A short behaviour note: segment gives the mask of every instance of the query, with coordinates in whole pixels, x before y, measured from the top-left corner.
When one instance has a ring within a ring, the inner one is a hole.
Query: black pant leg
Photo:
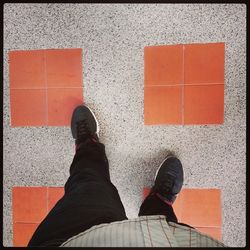
[[[41,223],[33,235],[28,245],[29,246],[58,246],[64,242],[69,238],[96,225],[103,223],[109,223],[115,221],[123,220],[127,219],[124,208],[116,188],[110,181],[109,172],[108,161],[105,154],[105,149],[103,144],[93,142],[90,140],[80,147],[76,153],[70,169],[70,176],[65,185],[65,194],[57,203]]]
[[[146,197],[141,206],[139,212],[139,216],[148,215],[164,215],[166,216],[166,220],[169,221],[177,223],[178,221],[173,209],[173,207],[164,202],[155,194],[150,194],[150,195]]]
[[[164,202],[155,194],[150,194],[150,195],[146,197],[141,206],[139,212],[139,216],[148,215],[165,215],[166,217],[166,221],[168,222],[172,222],[176,223],[180,225],[186,226],[194,229],[195,228],[187,224],[178,222],[176,215],[172,206]]]

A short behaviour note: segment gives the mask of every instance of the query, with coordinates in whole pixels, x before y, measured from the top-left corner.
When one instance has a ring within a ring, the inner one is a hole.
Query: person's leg
[[[96,225],[103,223],[109,223],[115,221],[123,220],[127,219],[124,208],[116,188],[110,181],[108,161],[105,154],[105,149],[104,145],[98,142],[98,138],[94,137],[87,137],[78,144],[75,156],[70,168],[70,176],[65,185],[65,194],[57,203],[38,227],[27,246],[58,246],[64,242],[69,238]]]
[[[139,212],[139,216],[148,215],[165,215],[167,221],[169,221],[177,223],[178,221],[173,209],[172,205],[177,195],[180,191],[183,183],[183,170],[181,162],[173,155],[171,154],[164,160],[158,169],[156,173],[155,181],[154,185],[151,190],[150,193],[143,202],[140,208]]]
[[[152,194],[148,195],[141,205],[139,212],[139,216],[150,215],[164,215],[166,216],[166,220],[169,221],[177,223],[178,221],[178,220],[174,211],[172,205],[166,203],[162,200],[155,194]]]
[[[193,227],[184,223],[180,223],[177,218],[172,205],[181,189],[183,184],[183,170],[181,162],[175,156],[171,154],[165,159],[158,169],[156,173],[155,181],[154,185],[149,194],[143,202],[140,208],[139,212],[139,216],[148,215],[166,215],[166,221],[175,223],[192,228]]]

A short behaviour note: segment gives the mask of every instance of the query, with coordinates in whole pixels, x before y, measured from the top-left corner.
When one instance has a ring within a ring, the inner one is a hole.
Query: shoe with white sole
[[[80,105],[74,109],[71,120],[71,130],[73,138],[76,140],[76,145],[78,145],[83,142],[88,138],[91,138],[95,140],[95,141],[99,141],[98,137],[99,135],[99,127],[98,122],[93,112],[90,108],[85,105]]]
[[[177,196],[177,195],[181,190],[183,183],[183,168],[181,163],[180,160],[173,155],[169,155],[168,157],[164,159],[164,160],[158,169],[155,176],[155,182],[153,188],[152,188],[150,193],[154,193],[160,198],[169,204],[173,204]]]

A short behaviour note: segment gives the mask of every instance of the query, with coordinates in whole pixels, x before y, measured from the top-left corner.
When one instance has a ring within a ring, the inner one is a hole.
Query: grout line
[[[157,85],[144,85],[144,87],[165,87],[180,86],[202,86],[217,85],[224,85],[224,83],[198,83],[186,84],[180,83],[182,84],[173,84]]]
[[[37,90],[52,89],[81,89],[84,87],[47,87],[43,88],[37,87],[38,88],[34,87],[30,88],[31,87],[25,88],[14,88],[16,87],[10,89],[19,90]]]
[[[189,85],[193,86],[197,86],[198,84],[198,86],[207,85],[224,85],[224,83],[190,83],[186,84],[183,84],[189,86]]]
[[[164,84],[158,84],[160,85],[156,84],[155,84],[153,85],[144,85],[144,87],[162,87],[175,86],[182,86],[182,84],[166,84],[162,85]]]
[[[185,45],[183,45],[183,49],[182,58],[183,62],[182,67],[182,96],[181,101],[182,101],[181,105],[182,113],[182,124],[184,127],[184,85],[185,81],[184,70],[185,64],[184,59]]]
[[[48,95],[47,80],[47,63],[46,50],[44,50],[44,62],[45,70],[44,74],[45,80],[45,102],[46,108],[45,106],[46,114],[46,118],[45,122],[47,126],[48,124]]]

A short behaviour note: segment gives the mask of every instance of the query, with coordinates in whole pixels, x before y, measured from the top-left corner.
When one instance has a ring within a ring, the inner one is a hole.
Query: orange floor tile
[[[202,124],[222,124],[224,120],[224,43],[210,43],[208,44],[167,45],[165,46],[149,46],[144,48],[144,125],[169,124],[189,125]],[[181,90],[180,95],[172,94],[172,87],[178,85]],[[176,119],[181,114],[181,119]]]
[[[68,126],[70,122],[72,111],[78,105],[83,103],[82,70],[82,49],[50,49],[48,50],[14,51],[9,52],[10,84],[11,127],[22,126]]]
[[[13,226],[13,246],[16,247],[26,247],[30,240],[33,234],[37,228],[39,224],[37,223],[14,223]]]
[[[13,230],[13,246],[26,246],[40,222],[45,218],[48,213],[54,206],[57,202],[64,194],[64,187],[13,187],[12,192],[12,196]]]
[[[39,223],[46,216],[47,212],[47,188],[45,187],[13,187],[12,194],[12,200],[13,218],[13,222],[32,223]]]
[[[47,86],[50,87],[61,87],[59,88],[68,87],[82,87],[82,49],[50,49],[46,51],[46,57],[47,79]]]
[[[183,81],[183,45],[170,45],[168,46],[149,46],[144,48],[144,61],[145,81],[145,85],[166,85],[181,84]]]
[[[216,85],[194,85],[190,86],[184,85],[184,101],[185,105],[184,112],[184,124],[222,124],[224,120],[224,85],[220,84]]]
[[[182,87],[178,86],[158,87],[152,86],[149,87],[145,86],[144,93],[144,120],[145,124],[178,124],[182,123],[182,110],[181,103]]]
[[[10,84],[10,88],[45,88],[45,56],[43,50],[28,50],[26,51],[13,51],[9,52],[9,68]]]
[[[50,126],[58,126],[62,125],[66,126],[70,124],[71,120],[72,112],[76,106],[80,105],[83,103],[82,98],[83,94],[82,92],[82,88],[50,88],[52,89],[48,89],[47,93],[48,111],[48,120],[47,124]]]
[[[18,126],[46,126],[46,90],[44,89],[10,89],[11,109],[11,122],[13,127]]]
[[[207,234],[217,239],[221,240],[221,229],[222,225],[221,214],[221,196],[220,189],[191,189],[183,188],[177,197],[173,205],[174,210],[179,222],[181,222],[190,225]],[[143,193],[144,199],[149,193],[151,188],[144,188]]]
[[[54,207],[57,202],[58,201],[63,197],[64,193],[64,188],[62,187],[48,187],[48,211],[49,211]]]
[[[209,44],[189,44],[185,45],[185,59],[184,63],[185,67],[184,70],[184,74],[185,84],[199,84],[203,83],[204,84],[217,83],[224,84],[224,43],[211,43]]]
[[[190,224],[196,227],[221,227],[221,218],[220,189],[184,189],[182,193],[182,211],[181,220],[188,224]]]

